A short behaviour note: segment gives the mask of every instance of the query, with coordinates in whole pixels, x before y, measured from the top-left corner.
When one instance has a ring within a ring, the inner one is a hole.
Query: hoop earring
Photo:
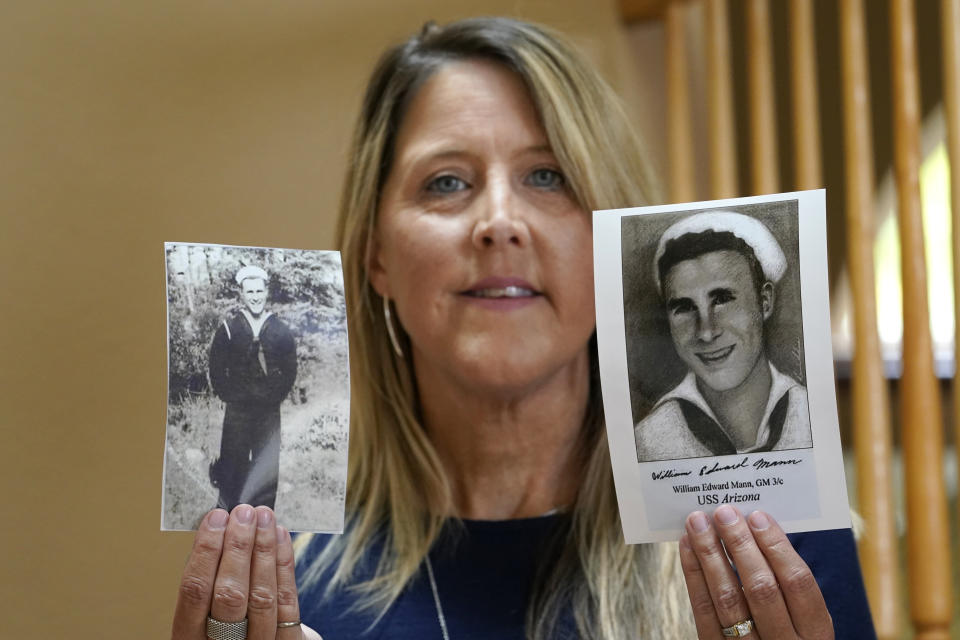
[[[400,346],[393,326],[392,317],[389,305],[390,303],[388,296],[384,295],[383,298],[383,310],[385,322],[390,341],[397,356],[402,359],[404,357],[403,352]]]

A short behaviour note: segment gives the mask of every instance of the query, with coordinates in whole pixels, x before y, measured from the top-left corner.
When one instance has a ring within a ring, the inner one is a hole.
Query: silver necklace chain
[[[439,596],[438,589],[429,555],[428,553],[425,558],[425,562],[434,600],[438,619],[442,634],[443,640],[450,640],[445,618],[443,610]]]

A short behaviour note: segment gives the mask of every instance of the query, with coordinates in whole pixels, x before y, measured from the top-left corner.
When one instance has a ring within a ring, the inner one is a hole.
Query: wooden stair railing
[[[802,190],[823,188],[823,180],[817,74],[812,0],[789,0],[791,83],[793,103],[792,115],[794,136],[796,188]]]
[[[750,105],[749,112],[751,119],[750,135],[752,195],[775,193],[779,191],[779,166],[773,74],[772,46],[769,26],[770,21],[768,0],[746,0],[747,59],[748,92]]]
[[[903,372],[900,383],[902,400],[900,420],[904,455],[908,529],[907,534],[911,616],[917,640],[948,640],[951,617],[952,592],[947,503],[943,471],[942,418],[938,384],[935,376],[928,307],[926,268],[919,182],[920,156],[920,94],[917,64],[915,14],[912,0],[891,0],[890,7],[893,100],[894,167],[896,176],[903,290]]]
[[[889,403],[877,324],[873,252],[875,235],[872,123],[863,0],[841,0],[839,7],[841,49],[846,182],[847,263],[853,302],[852,420],[857,463],[858,508],[864,520],[865,530],[859,542],[861,562],[878,637],[882,640],[898,638],[901,625],[899,601],[899,563],[894,511],[892,472],[892,436]]]
[[[943,461],[943,434],[938,382],[935,376],[927,301],[927,284],[919,187],[920,119],[915,10],[913,0],[890,0],[890,66],[892,73],[894,168],[897,190],[904,309],[903,372],[898,384],[901,401],[899,420],[903,448],[907,515],[908,607],[916,640],[948,639],[952,617],[951,558]],[[857,508],[866,523],[859,543],[864,576],[879,637],[884,640],[902,637],[898,543],[895,527],[890,406],[877,326],[873,249],[875,241],[875,190],[868,54],[864,0],[835,0],[839,21],[846,197],[847,262],[853,301],[852,419],[858,493]],[[687,15],[702,11],[707,100],[705,117],[708,125],[709,194],[713,199],[741,195],[738,183],[729,0],[620,0],[624,21],[664,19],[666,36],[670,193],[674,201],[696,200],[691,119],[695,117],[689,97],[689,49],[685,44]],[[779,163],[769,0],[739,0],[745,18],[746,62],[746,76],[752,194],[779,191]],[[796,190],[823,187],[813,0],[790,0],[788,10],[790,78]],[[941,0],[945,107],[953,215],[955,317],[960,328],[960,0]],[[960,397],[954,421],[955,442],[960,443]],[[955,341],[955,362],[960,362],[960,341]],[[829,153],[840,153],[839,143],[833,140]]]
[[[944,49],[943,56],[943,87],[946,128],[946,143],[950,165],[950,181],[952,224],[952,241],[955,327],[960,328],[960,0],[942,0],[941,9],[942,40]],[[954,375],[953,435],[955,452],[960,446],[960,394],[958,390],[959,370]],[[960,363],[960,340],[955,339],[957,332],[955,329],[954,352],[954,363]]]
[[[706,20],[708,108],[710,171],[710,196],[717,199],[735,197],[739,191],[738,184],[736,132],[733,111],[732,73],[727,0],[705,0]]]
[[[675,202],[687,202],[695,200],[695,184],[693,156],[692,118],[690,105],[688,62],[686,39],[686,3],[672,2],[666,6],[664,19],[666,32],[665,39],[667,71],[666,81],[667,85],[668,133],[669,189],[671,199]]]

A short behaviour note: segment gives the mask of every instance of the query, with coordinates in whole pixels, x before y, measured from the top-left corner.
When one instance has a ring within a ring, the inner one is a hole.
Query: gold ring
[[[743,637],[751,634],[753,629],[754,623],[752,619],[746,619],[728,627],[722,628],[721,630],[724,637]]]
[[[301,620],[285,622],[278,622],[277,625],[278,628],[286,628],[298,626],[301,624]]]

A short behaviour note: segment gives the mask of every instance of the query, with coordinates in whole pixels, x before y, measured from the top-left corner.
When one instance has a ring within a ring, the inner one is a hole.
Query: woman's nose
[[[523,247],[529,243],[530,237],[529,232],[522,209],[525,203],[513,193],[509,185],[502,182],[490,182],[477,203],[477,219],[473,231],[473,244],[478,248],[504,247],[511,246]]]

